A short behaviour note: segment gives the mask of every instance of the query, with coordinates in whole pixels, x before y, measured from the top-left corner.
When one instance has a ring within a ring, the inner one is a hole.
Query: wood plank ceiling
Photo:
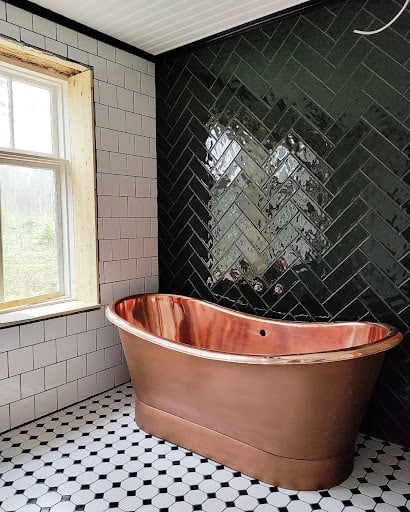
[[[156,55],[271,14],[304,2],[307,0],[151,0],[87,0],[34,0],[36,4],[91,27],[152,54]]]

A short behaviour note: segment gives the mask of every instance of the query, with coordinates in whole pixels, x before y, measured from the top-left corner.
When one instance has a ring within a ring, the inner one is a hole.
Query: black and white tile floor
[[[131,386],[127,384],[0,436],[0,510],[7,512],[103,512],[107,510],[122,512],[189,512],[193,511],[216,512],[226,511],[285,512],[308,512],[314,510],[330,512],[357,512],[370,511],[383,512],[410,511],[410,453],[407,449],[365,436],[359,438],[355,469],[351,477],[340,486],[321,492],[297,492],[270,486],[241,474],[205,458],[140,431],[134,423],[134,402]]]

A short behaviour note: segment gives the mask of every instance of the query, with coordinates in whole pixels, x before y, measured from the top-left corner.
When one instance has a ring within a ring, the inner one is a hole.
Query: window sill
[[[49,318],[91,310],[101,307],[99,303],[93,303],[76,300],[67,300],[67,301],[49,304],[43,304],[12,311],[6,311],[0,314],[0,328],[13,326]]]

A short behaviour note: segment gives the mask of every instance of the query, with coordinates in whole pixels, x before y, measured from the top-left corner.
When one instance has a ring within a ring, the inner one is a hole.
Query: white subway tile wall
[[[158,288],[157,193],[155,82],[155,65],[150,62],[30,13],[0,0],[0,34],[93,67],[96,133],[97,181],[101,308],[98,310],[0,329],[0,432],[27,422],[128,381],[129,377],[117,330],[105,320],[104,307],[113,300],[133,293],[156,292]]]

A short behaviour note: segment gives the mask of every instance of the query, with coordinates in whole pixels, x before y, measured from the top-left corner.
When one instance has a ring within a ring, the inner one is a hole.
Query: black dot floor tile
[[[324,491],[298,492],[279,488],[259,481],[139,430],[134,421],[134,408],[131,384],[126,384],[100,396],[72,406],[65,410],[0,436],[0,512],[104,512],[110,510],[121,512],[191,512],[195,511],[212,512],[309,512],[317,510],[331,512],[364,512],[372,510],[376,512],[407,512],[410,508],[410,450],[361,434],[358,439],[355,469],[350,477],[339,486]]]

